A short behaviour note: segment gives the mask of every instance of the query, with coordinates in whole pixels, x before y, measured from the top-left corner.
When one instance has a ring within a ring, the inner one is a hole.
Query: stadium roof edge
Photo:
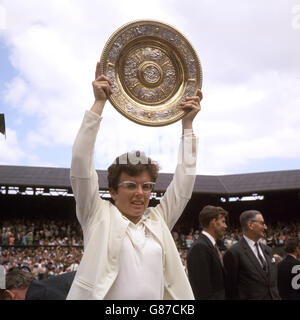
[[[277,191],[300,190],[300,170],[283,170],[275,171],[239,174],[221,175],[197,175],[194,188],[194,193],[216,194],[223,195],[235,195]],[[0,186],[32,187],[43,188],[61,188],[70,189],[70,168],[27,166],[5,165],[0,165]],[[164,192],[171,181],[173,174],[164,173],[160,173],[156,185],[155,190]],[[97,170],[99,178],[99,185],[101,190],[107,190],[107,174],[106,170]]]

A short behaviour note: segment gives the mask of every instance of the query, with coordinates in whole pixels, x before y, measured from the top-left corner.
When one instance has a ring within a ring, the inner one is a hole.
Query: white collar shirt
[[[215,247],[216,241],[213,237],[213,236],[208,233],[209,232],[203,231],[202,230],[202,234],[209,238],[209,239],[214,247]]]
[[[260,264],[261,266],[262,264],[258,256],[257,250],[255,244],[257,243],[255,242],[244,235],[243,236],[244,238],[248,244],[252,251],[256,257]],[[265,257],[263,253],[260,244],[258,247],[261,255],[265,261],[266,261]],[[259,244],[259,241],[258,242]]]
[[[162,249],[160,245],[146,228],[144,222],[145,216],[136,224],[129,222],[123,242],[119,258],[119,271],[117,277],[105,298],[107,300],[163,300],[164,287],[163,266],[163,258]],[[124,215],[123,219],[127,219]]]

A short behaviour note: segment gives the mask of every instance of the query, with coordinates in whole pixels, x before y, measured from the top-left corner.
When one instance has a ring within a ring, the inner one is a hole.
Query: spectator
[[[181,248],[186,248],[186,236],[184,234],[180,234],[179,241],[178,241],[180,249]]]
[[[12,271],[6,274],[6,289],[0,289],[0,300],[65,300],[75,275],[75,272],[65,273],[64,274],[47,279],[43,280],[36,280],[35,275],[27,271],[17,270],[16,271]]]
[[[281,232],[280,233],[277,239],[277,246],[283,247],[285,243],[286,236]]]
[[[74,259],[72,264],[70,265],[68,269],[71,271],[77,271],[77,270],[79,266],[79,261],[76,259]]]
[[[226,235],[224,240],[224,244],[227,249],[231,247],[233,243],[233,241],[230,237],[229,235]]]
[[[186,248],[188,249],[192,246],[193,242],[193,237],[190,233],[188,236],[187,234],[185,241],[186,239]]]
[[[199,300],[220,300],[225,299],[225,295],[224,274],[222,258],[218,247],[217,248],[216,240],[223,237],[227,226],[225,222],[227,211],[220,207],[216,207],[207,205],[200,211],[199,218],[200,225],[203,229],[202,233],[189,251],[187,259],[188,274],[195,298]]]
[[[27,235],[27,237],[26,241],[28,246],[32,246],[33,242],[33,234],[31,230]]]
[[[265,231],[267,228],[262,215],[259,211],[253,210],[246,210],[240,216],[240,221],[243,232],[243,237],[239,242],[228,249],[224,256],[224,264],[226,271],[226,294],[228,299],[253,300],[275,300],[280,299],[277,287],[277,269],[275,264],[272,260],[273,255],[271,248],[259,243],[259,240],[265,236]]]
[[[200,233],[200,231],[198,230],[196,230],[193,235],[194,241],[198,240]]]
[[[27,245],[27,237],[25,233],[23,231],[22,233],[22,239],[21,244],[25,246]]]
[[[286,255],[285,259],[278,264],[278,286],[280,297],[284,300],[300,300],[300,290],[293,285],[293,279],[300,271],[300,240],[297,238],[292,238],[287,240],[285,247]],[[294,269],[296,265],[299,268]]]
[[[9,244],[10,246],[14,246],[15,242],[15,238],[13,233],[12,232],[9,238]]]

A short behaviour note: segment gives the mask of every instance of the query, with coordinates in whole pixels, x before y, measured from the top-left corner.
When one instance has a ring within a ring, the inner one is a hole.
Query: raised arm
[[[200,88],[193,97],[189,97],[181,103],[182,108],[186,113],[182,120],[182,138],[179,149],[178,160],[178,164],[172,181],[168,187],[165,194],[156,208],[161,216],[162,216],[171,230],[181,215],[192,194],[195,180],[197,155],[197,145],[198,141],[193,132],[193,120],[201,109],[200,102],[202,99],[202,93]]]
[[[109,79],[102,75],[99,74],[100,65],[98,61],[96,69],[95,81],[92,81],[95,99],[94,103],[90,111],[86,111],[83,121],[75,140],[72,151],[72,159],[70,175],[71,177],[71,183],[76,203],[76,211],[77,217],[83,229],[88,222],[91,221],[97,205],[101,200],[98,193],[99,188],[98,181],[98,176],[94,164],[94,147],[101,120],[101,115],[107,98],[111,93],[111,83]]]

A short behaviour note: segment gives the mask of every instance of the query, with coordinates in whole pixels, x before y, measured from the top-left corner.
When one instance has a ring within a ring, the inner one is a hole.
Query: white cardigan
[[[94,166],[94,149],[96,138],[99,128],[101,117],[90,111],[86,111],[81,127],[77,135],[73,148],[71,170],[71,182],[76,203],[76,214],[83,230],[84,246],[84,253],[69,293],[66,299],[103,299],[112,285],[118,274],[118,258],[124,236],[129,222],[122,218],[120,211],[108,201],[100,199],[99,192],[98,176]],[[186,135],[180,145],[182,164],[178,164],[173,179],[157,207],[149,207],[143,214],[147,217],[144,222],[146,227],[158,241],[163,251],[164,299],[195,299],[178,252],[170,231],[178,220],[191,196],[194,187],[197,147],[197,140],[190,135]],[[189,156],[183,149],[193,150]],[[188,142],[190,147],[186,147]]]

